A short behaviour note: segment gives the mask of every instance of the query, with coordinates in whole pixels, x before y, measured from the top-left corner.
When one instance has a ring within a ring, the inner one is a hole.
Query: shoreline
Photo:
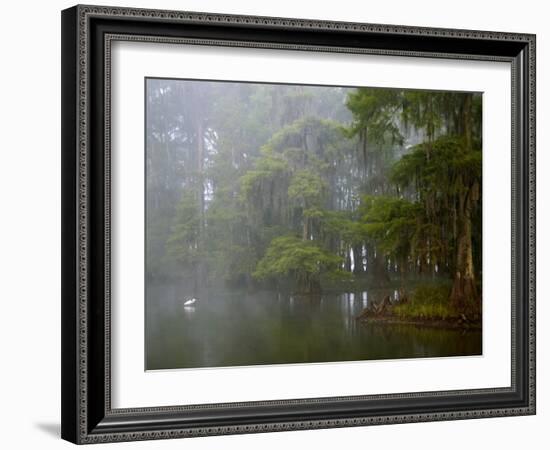
[[[369,323],[396,325],[412,325],[420,327],[432,328],[449,329],[471,331],[482,331],[482,322],[464,322],[461,318],[441,319],[416,319],[412,318],[408,319],[394,316],[370,316],[372,317],[360,318],[356,318],[357,321],[364,324]]]

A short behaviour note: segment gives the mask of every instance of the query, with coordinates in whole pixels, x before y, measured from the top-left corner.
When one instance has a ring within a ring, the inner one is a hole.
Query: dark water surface
[[[250,293],[215,290],[202,292],[194,306],[184,308],[183,303],[188,298],[176,284],[148,284],[146,299],[146,370],[159,369],[209,367],[383,359],[477,355],[481,354],[481,332],[422,327],[412,325],[368,324],[358,322],[354,319],[372,298],[378,298],[379,293],[374,290],[342,294],[325,294],[320,298],[284,296],[271,292]]]

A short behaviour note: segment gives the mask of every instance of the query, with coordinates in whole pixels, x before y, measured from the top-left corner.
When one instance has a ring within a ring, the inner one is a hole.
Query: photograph
[[[144,81],[145,113],[145,370],[155,370],[398,359],[480,356],[482,352],[482,116],[483,94],[479,92],[404,89],[400,87],[336,86],[147,77]]]
[[[426,446],[428,422],[459,421],[494,430],[483,434],[520,448],[526,433],[498,431],[499,417],[514,416],[507,424],[536,414],[536,157],[537,34],[542,21],[494,18],[490,7],[459,8],[439,24],[410,2],[377,17],[374,7],[325,10],[321,3],[276,14],[254,3],[256,11],[232,10],[226,4],[204,8],[165,4],[166,10],[126,5],[66,5],[61,13],[60,56],[61,234],[61,289],[60,339],[61,438],[76,444],[161,440],[260,433],[276,448],[304,446],[280,443],[274,432],[308,430],[303,440],[328,427],[342,433],[328,447],[352,440],[356,427],[409,424],[415,434],[395,443]],[[448,422],[432,439],[462,446],[464,441],[447,437],[467,435]],[[367,437],[376,445],[387,445],[386,433],[378,428]]]

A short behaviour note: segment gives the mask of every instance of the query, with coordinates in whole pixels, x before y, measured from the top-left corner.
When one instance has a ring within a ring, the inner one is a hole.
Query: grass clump
[[[401,319],[444,320],[458,316],[457,312],[451,305],[449,300],[450,290],[450,286],[446,284],[434,286],[432,285],[423,285],[419,286],[415,289],[411,298],[407,303],[398,304],[393,306],[393,313]]]

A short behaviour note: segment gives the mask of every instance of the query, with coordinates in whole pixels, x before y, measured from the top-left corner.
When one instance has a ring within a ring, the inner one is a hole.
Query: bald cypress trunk
[[[352,247],[353,254],[354,260],[354,264],[353,273],[356,274],[360,274],[364,272],[363,261],[363,252],[362,245],[357,245]]]
[[[388,285],[391,281],[387,271],[386,258],[379,253],[374,253],[372,261],[372,269],[371,273],[378,284],[382,286]]]
[[[450,299],[453,305],[460,311],[478,309],[480,297],[477,291],[473,258],[472,227],[472,211],[475,204],[479,199],[479,184],[475,182],[470,186],[464,186],[463,192],[459,195],[456,221],[457,225],[456,255],[452,289]],[[462,109],[462,129],[465,139],[465,146],[467,151],[472,151],[472,94],[465,94]],[[465,184],[461,176],[460,184]]]
[[[463,133],[465,137],[466,145],[467,149],[471,151],[473,138],[472,135],[472,94],[464,94],[464,101],[462,114],[463,128]]]
[[[472,252],[471,221],[464,220],[457,243],[457,255],[456,268],[453,281],[453,285],[450,298],[455,307],[460,310],[476,305],[478,299],[478,295],[476,286]]]
[[[479,308],[479,295],[477,291],[473,258],[472,229],[472,220],[471,215],[473,204],[476,200],[478,193],[478,187],[475,183],[471,188],[461,195],[459,199],[458,216],[457,220],[458,224],[456,247],[455,271],[453,277],[453,284],[450,297],[452,304],[460,311],[475,309]]]

